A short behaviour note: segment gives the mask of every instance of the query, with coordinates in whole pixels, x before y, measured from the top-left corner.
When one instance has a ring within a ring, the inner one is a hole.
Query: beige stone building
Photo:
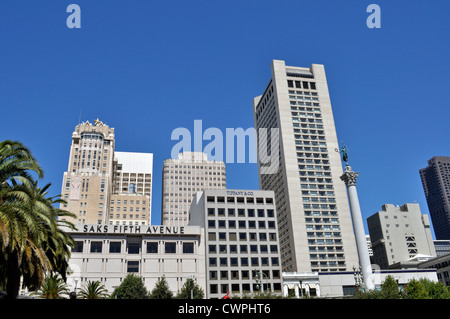
[[[69,158],[68,169],[63,175],[62,196],[67,202],[62,208],[74,213],[77,217],[71,222],[85,224],[111,224],[146,225],[151,223],[151,202],[152,180],[153,154],[147,153],[115,152],[115,144],[114,129],[96,119],[94,123],[85,122],[77,125],[72,135],[72,141]]]
[[[189,210],[192,199],[196,192],[202,191],[205,189],[226,189],[226,178],[225,163],[221,161],[209,161],[206,154],[199,152],[184,152],[179,154],[177,159],[165,159],[163,166],[163,175],[161,215],[161,221],[162,225],[169,225],[178,226],[187,225],[189,221]]]

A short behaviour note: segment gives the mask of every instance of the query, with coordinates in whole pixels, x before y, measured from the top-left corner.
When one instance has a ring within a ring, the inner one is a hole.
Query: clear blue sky
[[[225,132],[225,128],[253,127],[252,99],[263,92],[270,78],[271,59],[284,59],[287,65],[308,66],[313,63],[325,64],[339,142],[343,140],[348,147],[352,167],[359,172],[358,191],[364,219],[379,210],[384,203],[401,204],[418,201],[423,213],[429,213],[418,172],[433,155],[450,156],[450,115],[448,98],[450,66],[450,44],[449,1],[384,1],[379,0],[315,1],[234,1],[179,1],[137,1],[113,0],[109,1],[61,0],[26,1],[16,0],[0,2],[0,101],[1,115],[0,138],[19,140],[31,149],[45,170],[44,184],[51,181],[53,194],[60,194],[63,173],[67,168],[71,134],[79,121],[99,119],[116,129],[116,151],[154,152],[153,224],[160,224],[161,174],[163,160],[168,157],[175,142],[169,137],[176,127],[192,129],[195,118],[203,121],[203,128],[217,127]],[[227,184],[229,188],[258,189],[257,164],[227,164]],[[381,29],[368,29],[366,8],[372,2],[381,7]],[[66,8],[73,2],[81,7],[81,29],[68,29]]]

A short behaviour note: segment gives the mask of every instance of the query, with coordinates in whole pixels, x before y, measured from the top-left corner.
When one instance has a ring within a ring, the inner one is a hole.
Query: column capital
[[[359,175],[359,172],[353,172],[351,167],[347,165],[344,170],[345,170],[343,175],[339,178],[343,181],[344,181],[347,187],[356,185],[356,180]]]

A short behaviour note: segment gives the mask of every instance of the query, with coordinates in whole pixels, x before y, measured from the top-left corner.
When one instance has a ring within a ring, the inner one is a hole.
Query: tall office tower
[[[62,208],[76,214],[76,219],[70,219],[73,223],[91,224],[107,224],[119,222],[129,224],[148,224],[150,220],[150,208],[152,164],[152,154],[138,153],[115,152],[115,140],[114,129],[105,124],[97,119],[92,125],[89,121],[77,125],[73,133],[68,168],[67,172],[64,172],[61,196],[68,202]],[[122,215],[117,216],[118,209]],[[122,213],[125,208],[126,214]]]
[[[76,126],[72,136],[72,141],[69,160],[68,169],[64,174],[62,188],[62,197],[68,202],[63,208],[77,215],[76,219],[71,221],[78,223],[87,223],[91,224],[106,223],[107,217],[108,205],[110,198],[111,190],[115,140],[114,135],[114,129],[96,119],[93,125],[87,121]]]
[[[359,264],[355,239],[346,189],[346,185],[339,179],[343,172],[340,154],[336,151],[338,144],[326,77],[323,65],[312,64],[310,68],[286,66],[284,61],[274,60],[272,64],[272,77],[262,95],[254,98],[253,108],[255,127],[258,133],[258,166],[260,189],[275,191],[281,253],[283,271],[309,272],[313,271],[328,272],[348,271]],[[272,147],[264,151],[261,141],[261,128],[274,129],[279,133],[273,137],[273,130],[267,130],[268,134],[267,142]],[[279,141],[279,157],[271,156],[272,170],[264,170],[266,159],[264,155],[271,153],[277,155],[274,145]],[[273,163],[278,166],[273,170]]]
[[[221,161],[209,161],[206,154],[199,152],[183,152],[178,155],[178,159],[165,159],[163,166],[163,180],[161,220],[162,225],[182,226],[188,224],[189,220],[189,211],[192,199],[196,192],[202,191],[205,189],[226,189],[226,178],[225,163]]]
[[[436,237],[437,240],[446,240],[450,239],[450,157],[443,157],[437,156],[430,159],[427,167],[419,170],[424,190]]]
[[[430,228],[430,223],[427,215],[421,213],[419,204],[406,204],[400,207],[389,204],[382,205],[382,210],[367,218],[368,227],[372,244],[373,256],[373,261],[383,269],[387,269],[392,264],[405,261],[418,255],[436,256],[436,254]]]

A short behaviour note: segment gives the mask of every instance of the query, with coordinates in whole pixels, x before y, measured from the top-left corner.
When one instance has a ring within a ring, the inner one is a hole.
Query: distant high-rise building
[[[430,228],[430,223],[427,215],[421,213],[419,204],[409,203],[400,207],[389,204],[382,205],[382,210],[369,217],[367,221],[369,231],[372,244],[373,258],[373,262],[378,265],[383,269],[387,269],[390,265],[401,262],[404,262],[419,255],[436,256],[436,254]]]
[[[92,124],[87,121],[76,126],[72,136],[72,141],[67,172],[64,172],[62,187],[62,196],[67,202],[62,208],[75,214],[76,218],[71,222],[85,224],[125,224],[129,225],[142,224],[150,224],[151,216],[151,190],[153,155],[149,153],[139,153],[115,152],[115,142],[114,129],[97,120]]]
[[[149,153],[121,152],[114,152],[114,173],[110,205],[109,224],[134,224],[138,225],[151,223],[151,205],[152,183],[153,154]]]
[[[202,191],[205,189],[226,189],[226,178],[225,163],[221,161],[209,161],[206,154],[199,152],[184,152],[179,154],[177,159],[165,159],[163,166],[163,175],[161,215],[161,221],[162,225],[167,225],[180,226],[187,225],[189,221],[189,211],[192,199],[196,192]]]
[[[340,178],[343,172],[340,154],[334,150],[339,149],[325,72],[323,65],[312,64],[309,68],[286,66],[284,61],[274,60],[272,64],[272,76],[262,95],[254,98],[253,108],[255,127],[259,134],[261,128],[278,130],[278,136],[272,136],[272,130],[268,131],[267,143],[272,145],[273,140],[277,139],[279,143],[279,157],[272,156],[275,162],[279,158],[278,165],[273,171],[263,171],[265,160],[261,154],[269,154],[260,148],[262,135],[258,134],[258,164],[260,188],[264,190],[273,190],[275,194],[283,271],[294,272],[331,272],[348,271],[359,264],[355,238],[345,183]],[[271,146],[271,152],[277,152]]]
[[[419,170],[426,198],[434,229],[435,235],[437,240],[446,240],[450,239],[450,157],[445,157],[437,156],[430,159],[427,167]]]

